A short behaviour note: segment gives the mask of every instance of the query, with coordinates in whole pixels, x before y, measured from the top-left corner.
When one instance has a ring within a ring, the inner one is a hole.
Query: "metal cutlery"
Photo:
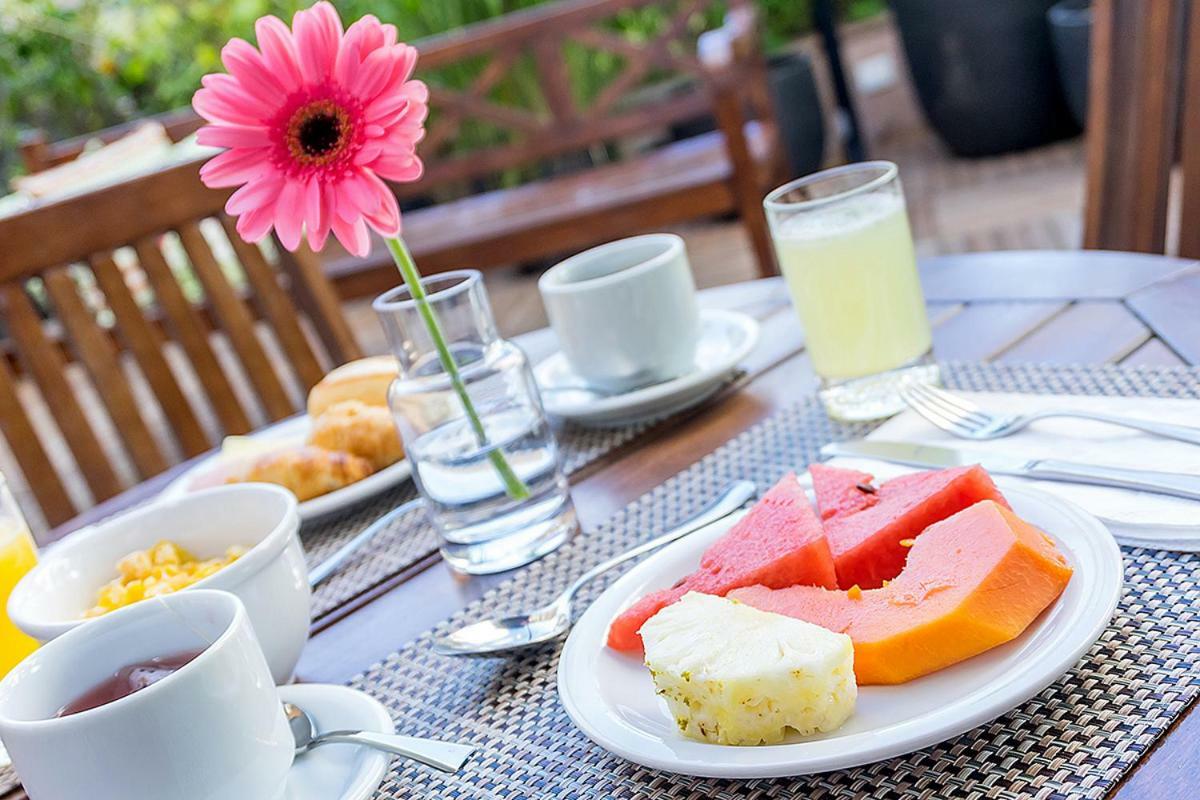
[[[1134,429],[1155,435],[1200,445],[1200,428],[1159,422],[1098,412],[1051,409],[1024,414],[998,414],[987,411],[969,400],[933,386],[916,383],[906,383],[899,390],[902,399],[916,412],[938,428],[961,438],[976,440],[988,440],[1004,437],[1018,432],[1037,420],[1053,417],[1070,417],[1102,422]]]
[[[331,556],[309,572],[309,586],[314,588],[336,572],[347,559],[382,531],[394,520],[422,506],[423,502],[419,497],[403,504],[381,516],[339,549]]]
[[[284,702],[283,706],[295,743],[295,752],[298,757],[311,749],[326,744],[354,744],[368,747],[408,758],[444,771],[453,773],[459,770],[474,750],[474,746],[408,736],[367,731],[334,731],[317,733],[312,719],[306,711],[296,705]]]
[[[931,468],[941,468],[979,464],[991,473],[1043,480],[1087,484],[1142,491],[1200,501],[1200,475],[1141,470],[1049,459],[1025,459],[1018,457],[904,442],[859,440],[827,444],[820,449],[825,457],[840,456],[862,457],[894,463]]]
[[[568,631],[572,622],[572,599],[579,589],[596,577],[629,560],[668,544],[730,515],[758,493],[755,484],[749,481],[738,481],[729,485],[714,502],[696,515],[667,533],[633,548],[588,570],[550,604],[526,614],[482,621],[466,626],[433,641],[433,649],[442,655],[461,656],[489,655],[542,643],[559,637]]]

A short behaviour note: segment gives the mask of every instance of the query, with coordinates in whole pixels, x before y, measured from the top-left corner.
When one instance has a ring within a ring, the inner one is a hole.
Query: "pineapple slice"
[[[853,671],[853,650],[849,637],[800,620],[759,610],[730,599],[691,592],[651,617],[639,630],[645,644],[645,659],[658,693],[664,697],[681,731],[690,738],[726,745],[756,745],[782,742],[789,728],[803,735],[834,730],[846,721],[855,708],[857,689]]]

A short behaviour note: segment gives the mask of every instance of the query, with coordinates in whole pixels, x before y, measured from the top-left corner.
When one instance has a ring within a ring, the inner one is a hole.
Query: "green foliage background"
[[[220,69],[219,50],[233,35],[251,39],[255,19],[270,12],[288,19],[296,9],[310,5],[312,0],[0,0],[0,180],[10,175],[18,168],[14,150],[22,129],[43,129],[54,139],[80,134],[141,116],[187,105],[202,75]],[[402,38],[409,41],[544,2],[540,0],[334,0],[345,20],[371,13],[398,26]],[[769,47],[779,45],[809,30],[811,23],[811,0],[759,0],[764,12]],[[839,0],[842,19],[857,19],[880,11],[885,0]],[[635,13],[619,18],[617,24],[635,29],[646,20]]]

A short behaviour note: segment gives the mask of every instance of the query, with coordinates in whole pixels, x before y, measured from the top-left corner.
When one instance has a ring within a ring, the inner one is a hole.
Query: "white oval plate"
[[[584,613],[567,640],[558,668],[558,688],[562,703],[575,724],[596,743],[618,756],[655,769],[704,777],[743,778],[794,776],[857,766],[908,753],[944,741],[1003,714],[1031,698],[1070,669],[1108,626],[1120,596],[1123,582],[1122,555],[1110,534],[1098,520],[1071,504],[1039,491],[1005,486],[1005,493],[1016,512],[1051,535],[1075,572],[1062,596],[1017,639],[966,661],[902,685],[861,687],[855,714],[837,731],[771,746],[741,747],[708,744],[683,738],[664,705],[655,694],[649,673],[639,659],[605,647],[606,630],[612,618],[641,595],[670,585],[697,567],[701,552],[730,528],[738,517],[727,519],[661,550],[620,578]]]
[[[385,778],[392,758],[390,754],[360,746],[338,745],[316,748],[296,758],[289,773],[285,791],[281,800],[367,800],[372,797]],[[387,710],[374,698],[360,691],[341,686],[316,684],[297,684],[279,687],[281,701],[295,703],[309,713],[318,731],[345,730],[361,730],[382,733],[395,733],[394,724]]]
[[[615,395],[599,395],[585,388],[586,382],[572,370],[563,353],[558,352],[537,364],[534,370],[546,411],[552,415],[593,427],[613,427],[668,415],[699,404],[717,391],[742,359],[751,351],[758,339],[759,325],[754,318],[738,312],[710,309],[700,311],[701,330],[692,372],[676,379]]]
[[[332,492],[300,503],[298,509],[301,520],[308,521],[349,508],[395,486],[408,479],[413,473],[408,459],[401,460],[354,483]],[[304,444],[311,428],[311,419],[305,414],[279,421],[279,422],[248,434],[246,438],[284,446]],[[203,459],[169,484],[160,495],[164,500],[185,494],[202,487],[193,487],[193,483],[216,467],[222,457],[219,452]]]

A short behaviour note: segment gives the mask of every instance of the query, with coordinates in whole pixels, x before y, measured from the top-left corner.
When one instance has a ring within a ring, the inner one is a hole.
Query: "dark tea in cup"
[[[142,690],[162,680],[188,664],[201,654],[202,650],[193,650],[162,657],[158,657],[123,667],[102,682],[59,709],[55,716],[60,718],[91,710],[116,701]]]

